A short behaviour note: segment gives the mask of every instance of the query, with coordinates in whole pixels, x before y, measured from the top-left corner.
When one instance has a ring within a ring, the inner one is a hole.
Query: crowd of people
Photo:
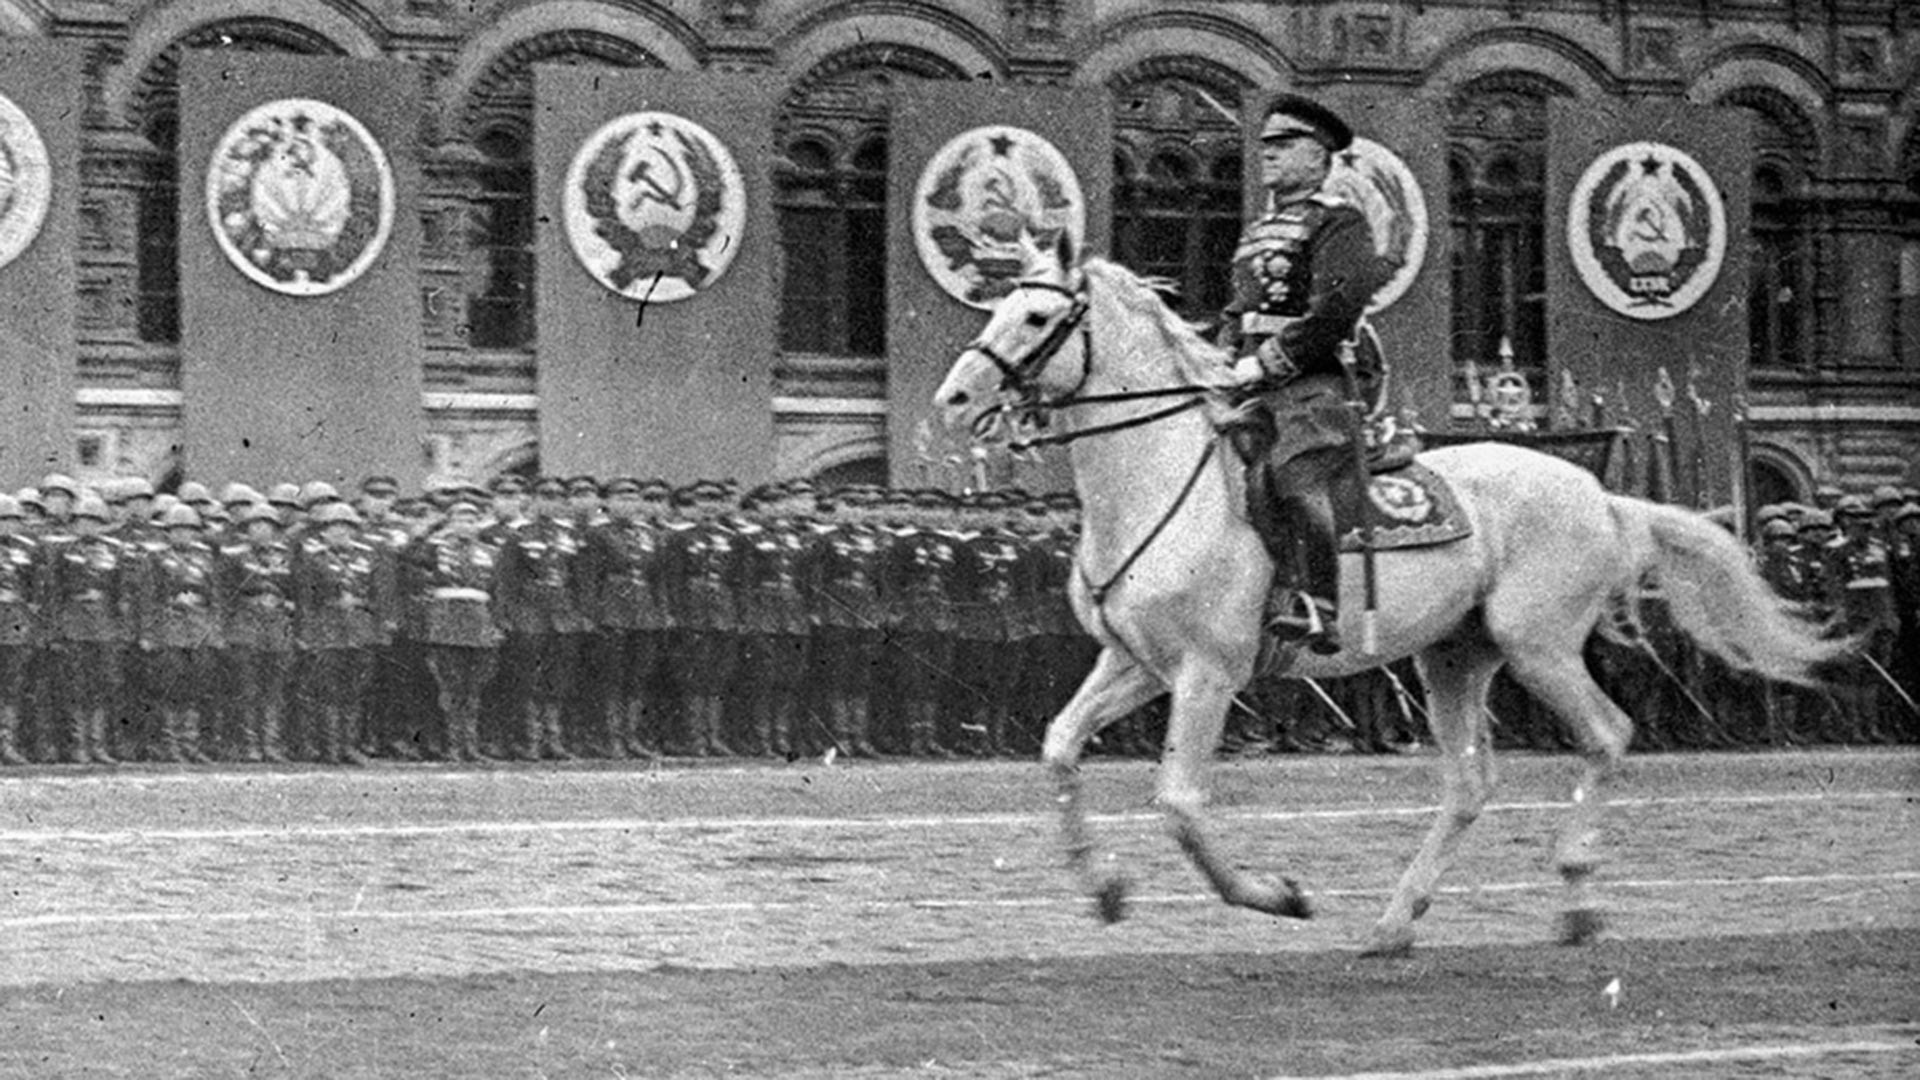
[[[1066,599],[1079,511],[1071,495],[815,487],[795,480],[741,490],[726,482],[500,476],[486,486],[444,482],[408,498],[391,477],[369,477],[350,498],[326,483],[211,489],[190,481],[163,495],[139,478],[87,487],[59,474],[0,500],[0,762],[477,760],[812,755],[1027,756],[1095,655]],[[1827,507],[1768,507],[1759,513],[1759,565],[1777,590],[1864,644],[1855,664],[1818,690],[1771,686],[1716,668],[1651,619],[1644,649],[1595,643],[1591,661],[1640,724],[1642,746],[1671,747],[1919,740],[1920,493],[1884,487],[1867,497],[1830,494]],[[1259,678],[1235,707],[1228,739],[1239,750],[1404,749],[1424,737],[1415,674],[1407,665],[1322,686]],[[1502,742],[1545,749],[1563,746],[1563,729],[1508,685],[1492,704]],[[1151,705],[1108,731],[1096,751],[1153,754],[1161,722]]]
[[[1091,662],[1092,649],[1064,600],[1076,511],[1070,497],[853,487],[819,492],[803,480],[739,490],[730,483],[499,477],[486,486],[446,482],[404,499],[392,477],[369,477],[351,501],[327,483],[213,490],[193,482],[161,495],[140,479],[87,488],[55,474],[0,505],[0,762],[231,761],[360,762],[372,756],[440,760],[814,754],[947,756],[1032,753],[1040,731]]]

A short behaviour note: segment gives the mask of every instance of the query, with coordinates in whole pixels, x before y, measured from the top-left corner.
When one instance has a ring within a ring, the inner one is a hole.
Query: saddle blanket
[[[1398,469],[1368,475],[1362,495],[1359,488],[1335,485],[1334,510],[1341,553],[1361,552],[1360,526],[1370,524],[1373,530],[1372,545],[1375,551],[1433,546],[1471,536],[1472,529],[1450,487],[1444,479],[1416,460]]]

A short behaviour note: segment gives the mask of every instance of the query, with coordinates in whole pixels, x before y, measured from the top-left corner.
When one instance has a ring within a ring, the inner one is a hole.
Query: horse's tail
[[[1807,617],[1801,607],[1776,594],[1756,569],[1746,549],[1722,527],[1694,512],[1630,497],[1612,495],[1609,507],[1632,556],[1635,579],[1624,586],[1626,611],[1636,624],[1639,604],[1650,597],[1662,600],[1674,623],[1703,648],[1734,667],[1783,681],[1811,684],[1817,681],[1816,669],[1854,649],[1854,641],[1830,634],[1827,627]],[[1602,623],[1603,631],[1621,641],[1627,638],[1618,627]]]

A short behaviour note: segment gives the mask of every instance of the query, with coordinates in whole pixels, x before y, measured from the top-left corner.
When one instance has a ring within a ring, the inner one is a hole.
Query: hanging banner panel
[[[78,120],[81,114],[80,49],[73,43],[0,38],[0,296],[7,298],[0,306],[0,416],[0,489],[36,482],[48,471],[73,469],[75,375],[75,267],[78,173]]]
[[[1103,88],[1011,87],[997,84],[929,82],[897,87],[891,129],[888,224],[888,461],[893,484],[904,486],[979,487],[987,469],[966,462],[964,433],[945,433],[930,400],[955,358],[986,322],[986,312],[1020,269],[1012,251],[1023,228],[1045,237],[1064,231],[1086,255],[1106,253],[1111,212],[1113,134],[1109,95]],[[1016,479],[1026,487],[1063,489],[1071,484],[1062,453],[1053,452],[1044,465],[1027,468]]]
[[[255,485],[316,479],[348,485],[371,473],[392,474],[411,485],[420,479],[424,433],[421,298],[416,264],[419,179],[415,150],[420,106],[416,68],[398,61],[189,51],[181,63],[180,202],[181,368],[185,399],[183,461],[188,477],[206,482],[241,480]]]
[[[732,478],[748,484],[770,477],[774,462],[772,380],[779,298],[774,272],[778,253],[770,193],[771,132],[778,89],[770,80],[732,74],[536,66],[535,156],[538,199],[537,313],[541,467],[548,473],[662,476],[679,483],[698,478]]]
[[[1549,101],[1547,267],[1550,398],[1564,408],[1570,395],[1577,415],[1599,394],[1612,417],[1630,416],[1643,430],[1671,434],[1672,499],[1704,507],[1727,503],[1733,492],[1736,399],[1744,394],[1749,335],[1745,249],[1753,140],[1747,113],[1665,102],[1598,102]]]

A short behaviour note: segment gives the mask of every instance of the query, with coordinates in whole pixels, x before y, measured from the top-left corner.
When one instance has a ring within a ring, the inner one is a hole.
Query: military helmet
[[[1897,523],[1913,518],[1920,518],[1920,500],[1906,501],[1892,513],[1892,520]]]
[[[321,505],[341,501],[341,497],[334,486],[324,481],[312,481],[299,488],[299,501],[302,507],[310,511]]]
[[[1836,518],[1859,517],[1872,517],[1872,511],[1865,499],[1857,495],[1847,495],[1838,500],[1835,504],[1832,511]]]
[[[97,494],[88,491],[77,499],[72,515],[77,518],[88,518],[103,522],[111,521],[111,517],[106,504]]]
[[[236,516],[241,525],[249,525],[255,521],[266,520],[279,527],[282,523],[280,512],[276,507],[264,501],[254,501],[243,506]]]
[[[65,493],[69,498],[76,499],[80,498],[80,487],[76,481],[65,474],[53,473],[46,476],[39,485],[39,490],[43,496],[58,493]]]
[[[0,518],[21,519],[25,518],[25,511],[18,499],[0,492]]]
[[[267,495],[267,500],[271,505],[294,508],[301,508],[300,495],[300,489],[297,485],[290,483],[282,483],[272,486]]]
[[[1814,529],[1830,529],[1834,527],[1834,519],[1832,514],[1825,510],[1813,509],[1803,514],[1799,522],[1799,531],[1806,531]]]
[[[219,502],[225,506],[244,505],[262,501],[262,495],[246,484],[235,482],[226,485],[221,491]]]
[[[200,529],[204,525],[199,512],[190,504],[183,502],[166,510],[160,523],[165,529],[186,528]]]
[[[22,487],[14,496],[23,508],[35,508],[44,514],[46,510],[45,504],[39,488],[32,487]]]
[[[1870,505],[1876,509],[1897,507],[1905,501],[1899,488],[1889,483],[1875,488],[1869,498]]]
[[[1790,538],[1796,535],[1797,531],[1793,523],[1782,518],[1776,518],[1765,523],[1762,529],[1762,535],[1766,538]]]
[[[134,476],[121,478],[121,499],[130,500],[144,498],[152,499],[155,494],[155,490],[151,482],[143,477]]]
[[[205,484],[195,481],[190,481],[180,485],[176,493],[180,501],[188,504],[210,503],[214,501],[210,491]]]
[[[342,501],[332,501],[319,506],[311,513],[311,520],[316,524],[321,526],[340,523],[357,524],[361,523],[361,517],[352,505]]]
[[[1782,504],[1768,504],[1758,508],[1755,512],[1754,519],[1757,524],[1764,525],[1787,517],[1787,508]]]

